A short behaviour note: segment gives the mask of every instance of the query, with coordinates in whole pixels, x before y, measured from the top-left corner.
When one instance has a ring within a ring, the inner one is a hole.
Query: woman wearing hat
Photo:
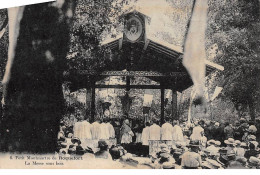
[[[226,148],[227,152],[227,156],[230,152],[234,152],[235,140],[232,138],[229,138],[223,142],[228,146]]]

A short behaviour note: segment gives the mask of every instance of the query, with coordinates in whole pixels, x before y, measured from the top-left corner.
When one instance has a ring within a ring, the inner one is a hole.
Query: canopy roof
[[[144,33],[141,38],[133,42],[127,40],[125,36],[118,37],[114,39],[110,39],[102,43],[102,48],[107,48],[111,50],[110,59],[106,59],[105,66],[102,71],[96,72],[92,70],[82,70],[66,72],[65,76],[67,80],[72,82],[71,90],[76,90],[82,88],[91,88],[96,82],[109,76],[117,76],[136,77],[141,76],[149,78],[160,83],[160,86],[151,86],[150,88],[156,88],[172,89],[180,92],[190,87],[193,83],[182,63],[183,52],[183,48],[168,43],[146,35],[145,30],[148,25],[144,25]],[[216,69],[222,69],[222,67],[206,60],[206,73],[208,74]],[[147,17],[139,12],[134,11],[129,14],[142,16],[143,21],[145,21]],[[116,88],[122,88],[125,86],[112,86]],[[143,86],[139,88],[149,88]]]

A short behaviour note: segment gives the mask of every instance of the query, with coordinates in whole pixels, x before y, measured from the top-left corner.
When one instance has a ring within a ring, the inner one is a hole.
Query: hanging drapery
[[[192,79],[196,93],[196,99],[202,99],[204,94],[205,80],[205,73],[206,69],[205,62],[206,58],[205,43],[205,35],[207,24],[207,19],[208,1],[206,0],[195,0],[194,3],[193,11],[189,25],[189,26],[185,43],[184,50],[183,65],[185,66],[189,73]],[[200,103],[204,103],[201,100],[197,102]]]

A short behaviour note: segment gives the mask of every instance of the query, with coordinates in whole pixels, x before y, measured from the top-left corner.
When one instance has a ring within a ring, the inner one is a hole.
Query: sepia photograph
[[[215,169],[260,169],[260,0],[58,0],[54,1],[0,9],[0,169]]]

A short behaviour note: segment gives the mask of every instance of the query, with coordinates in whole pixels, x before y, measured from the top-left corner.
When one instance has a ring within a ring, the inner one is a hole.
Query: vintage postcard
[[[260,0],[81,0],[57,0],[55,1],[0,9],[0,137],[0,169],[260,169],[260,151],[259,147],[260,135],[260,58]]]

